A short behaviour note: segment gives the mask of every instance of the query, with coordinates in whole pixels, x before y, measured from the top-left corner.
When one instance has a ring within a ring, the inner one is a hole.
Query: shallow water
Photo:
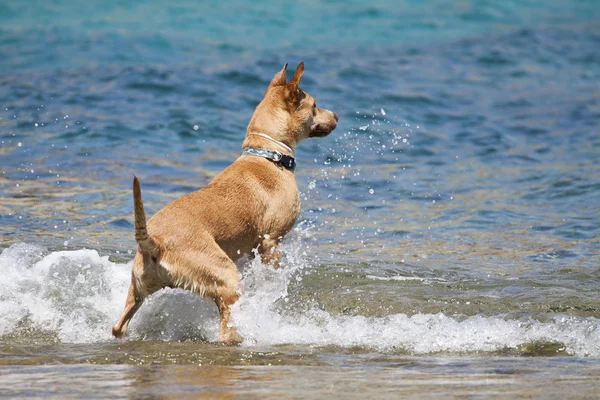
[[[600,368],[596,360],[575,360],[571,358],[469,358],[453,359],[404,356],[387,356],[384,361],[378,354],[330,354],[320,349],[320,356],[289,357],[282,351],[236,353],[235,366],[217,363],[210,365],[173,365],[149,364],[141,366],[125,365],[97,365],[93,364],[17,366],[3,368],[4,374],[0,382],[11,388],[3,392],[8,396],[53,397],[74,396],[97,398],[161,397],[194,398],[200,396],[208,398],[329,398],[333,397],[356,398],[397,398],[403,396],[418,399],[453,398],[596,398],[598,389],[597,380]],[[220,348],[210,356],[221,357],[224,349]],[[70,383],[67,387],[60,385],[66,375]],[[31,388],[32,380],[40,383]],[[207,350],[195,347],[198,352]]]
[[[434,397],[593,398],[598,389],[600,350],[600,215],[598,199],[600,192],[600,7],[594,2],[428,2],[406,2],[307,2],[284,6],[276,2],[196,5],[189,1],[115,6],[86,2],[4,2],[0,7],[0,269],[0,395],[10,397],[146,397],[150,396],[271,397]],[[296,176],[302,195],[302,216],[285,242],[285,265],[278,272],[249,259],[240,263],[245,291],[232,316],[246,342],[237,349],[217,345],[216,307],[186,292],[168,289],[151,296],[133,320],[128,340],[112,340],[109,329],[122,312],[135,244],[132,232],[131,177],[140,176],[149,215],[180,195],[200,188],[238,156],[245,127],[271,76],[288,61],[292,69],[301,59],[307,64],[302,86],[323,106],[340,114],[340,125],[329,137],[300,144]]]

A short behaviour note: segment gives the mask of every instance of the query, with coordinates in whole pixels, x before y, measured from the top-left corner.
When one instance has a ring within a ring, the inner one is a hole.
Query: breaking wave
[[[533,320],[507,320],[501,317],[473,316],[460,320],[441,314],[397,314],[379,317],[333,315],[315,306],[293,309],[288,290],[291,281],[301,281],[303,274],[310,273],[310,266],[306,259],[299,234],[284,246],[286,261],[283,268],[275,270],[256,259],[244,262],[242,296],[233,309],[233,320],[244,340],[243,346],[265,346],[283,344],[353,347],[358,346],[384,352],[400,350],[415,354],[492,352],[518,348],[530,342],[558,343],[557,351],[580,356],[600,356],[600,319],[559,316],[544,322]],[[111,261],[94,250],[85,250],[49,252],[40,246],[20,243],[7,248],[0,255],[1,280],[0,291],[0,336],[17,335],[26,329],[48,332],[62,342],[75,343],[105,342],[114,340],[110,333],[111,326],[121,315],[129,282],[131,265]],[[218,339],[218,313],[213,303],[183,290],[165,288],[148,298],[131,322],[129,339],[180,340],[191,338],[213,341]]]

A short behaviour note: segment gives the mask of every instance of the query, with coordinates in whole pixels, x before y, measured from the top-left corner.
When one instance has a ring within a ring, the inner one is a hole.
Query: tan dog
[[[157,213],[146,223],[139,182],[135,177],[133,186],[136,241],[140,244],[132,266],[132,278],[128,293],[124,314],[111,330],[116,338],[123,336],[132,317],[147,296],[165,287],[188,289],[202,296],[210,296],[217,304],[220,314],[220,341],[227,343],[241,343],[242,339],[230,325],[230,307],[240,297],[237,291],[240,279],[235,263],[241,256],[257,249],[264,263],[271,263],[275,268],[279,266],[281,255],[277,247],[282,238],[293,228],[300,211],[299,194],[293,170],[295,164],[293,154],[297,144],[304,139],[311,137],[324,137],[336,128],[338,117],[334,112],[316,107],[314,98],[299,88],[299,82],[304,70],[304,64],[300,62],[292,79],[286,83],[286,65],[273,78],[251,118],[242,147],[245,151],[235,162],[219,174],[204,188],[175,200]]]

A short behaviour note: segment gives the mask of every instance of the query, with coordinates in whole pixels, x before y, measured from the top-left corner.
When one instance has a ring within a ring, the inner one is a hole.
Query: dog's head
[[[295,73],[290,81],[286,82],[286,75],[287,63],[273,78],[268,86],[263,99],[257,107],[248,126],[247,133],[264,133],[284,143],[293,148],[301,141],[310,137],[325,137],[337,127],[338,116],[334,112],[317,107],[315,99],[299,87],[299,83],[304,71],[304,65],[302,61],[296,69]]]

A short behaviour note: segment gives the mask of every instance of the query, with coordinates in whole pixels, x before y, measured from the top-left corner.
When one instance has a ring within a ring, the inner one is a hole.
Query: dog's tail
[[[140,184],[138,179],[134,174],[133,188],[134,218],[135,238],[140,247],[142,253],[150,254],[152,255],[156,254],[157,246],[153,239],[149,236],[146,225],[146,219],[144,207],[142,199]]]

